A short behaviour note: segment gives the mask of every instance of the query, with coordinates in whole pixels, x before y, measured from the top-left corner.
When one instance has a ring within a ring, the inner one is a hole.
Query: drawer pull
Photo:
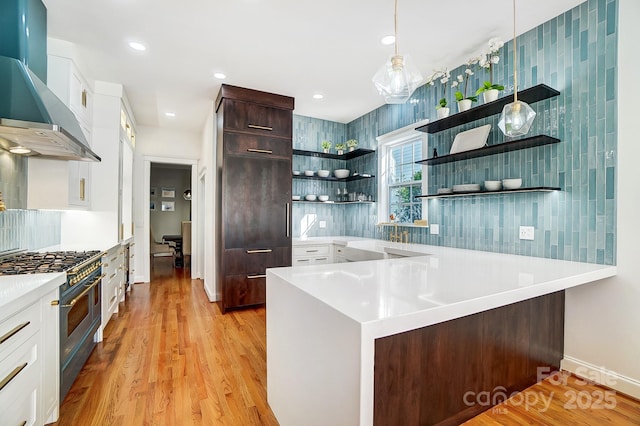
[[[116,276],[117,274],[118,273],[114,273],[109,276],[109,280],[110,280]]]
[[[325,258],[318,258],[315,260],[320,261],[325,261],[327,260],[326,256]]]
[[[315,250],[306,250],[307,253],[314,253],[320,251],[317,249],[313,249]]]
[[[308,262],[311,260],[309,259],[298,259],[297,262]]]
[[[254,129],[272,131],[273,129],[274,128],[267,126],[263,126],[251,124],[248,124],[248,127]]]
[[[109,263],[104,263],[102,266],[106,268],[109,267]]]
[[[261,274],[257,275],[247,275],[247,279],[253,279],[266,278],[266,274]]]
[[[256,149],[252,148],[248,148],[247,151],[249,152],[256,153],[269,154],[273,154],[273,151],[271,150]]]
[[[26,322],[17,326],[5,334],[1,337],[0,338],[0,344],[4,343],[19,332],[30,324],[30,320]]]
[[[271,253],[272,251],[272,249],[257,249],[253,250],[247,250],[246,253],[249,254],[266,253]]]
[[[27,422],[25,419],[19,426],[26,426]]]
[[[28,365],[28,363],[24,363],[16,368],[0,382],[0,391],[4,389],[24,368]]]

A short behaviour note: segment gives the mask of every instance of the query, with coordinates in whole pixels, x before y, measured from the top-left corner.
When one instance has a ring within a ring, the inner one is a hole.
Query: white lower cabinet
[[[57,354],[59,350],[58,335],[58,309],[51,306],[51,300],[58,300],[58,288],[13,315],[0,321],[0,390],[0,423],[8,425],[40,425],[56,421],[58,417],[59,396],[59,367]]]
[[[315,264],[323,264],[332,263],[331,249],[329,244],[320,244],[314,245],[293,246],[292,266],[299,266]]]
[[[102,318],[99,335],[102,336],[102,332],[114,313],[118,312],[119,302],[124,300],[124,289],[125,285],[124,268],[124,250],[120,244],[109,249],[102,259],[102,272],[105,276],[102,280]]]
[[[334,244],[333,247],[333,263],[346,263],[347,261],[344,255],[344,247],[346,246]]]

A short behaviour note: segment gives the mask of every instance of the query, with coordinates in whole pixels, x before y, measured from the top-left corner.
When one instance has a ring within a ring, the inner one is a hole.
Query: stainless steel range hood
[[[26,64],[31,64],[40,71],[41,78],[46,79],[46,9],[40,0],[0,0],[0,147],[8,150],[19,147],[31,149],[29,155],[65,160],[101,161],[100,157],[91,150],[77,120],[71,111]]]

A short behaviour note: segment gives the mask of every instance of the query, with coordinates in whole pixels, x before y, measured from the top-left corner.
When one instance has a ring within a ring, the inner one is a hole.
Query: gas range
[[[99,259],[101,252],[96,250],[94,251],[71,251],[35,252],[26,252],[11,254],[0,258],[0,276],[5,275],[34,274],[33,273],[67,272],[74,274],[81,269],[85,262]]]

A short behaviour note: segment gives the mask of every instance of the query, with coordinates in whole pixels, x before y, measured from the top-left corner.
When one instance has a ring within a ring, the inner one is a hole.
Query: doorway
[[[183,268],[187,267],[192,279],[201,278],[198,266],[201,253],[193,238],[184,239],[188,246],[183,246],[183,223],[189,223],[188,228],[196,230],[201,219],[199,215],[199,181],[197,177],[197,160],[150,157],[144,157],[144,169],[145,207],[143,217],[143,235],[149,236],[145,239],[144,274],[144,282],[151,282],[151,262],[155,260],[151,255],[151,236],[157,241],[172,241],[176,253],[172,260],[175,268]],[[188,258],[184,257],[188,252]]]

